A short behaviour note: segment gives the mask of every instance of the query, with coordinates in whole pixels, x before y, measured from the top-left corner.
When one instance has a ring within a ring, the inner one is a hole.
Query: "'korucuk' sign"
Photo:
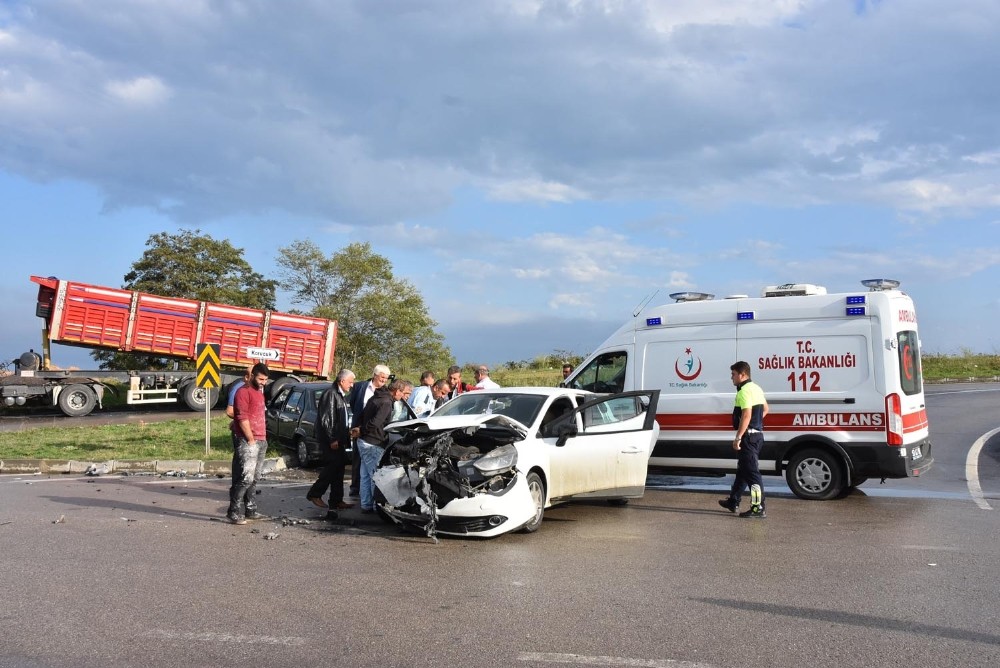
[[[280,360],[280,350],[275,348],[249,347],[248,346],[246,354],[248,358],[260,360],[275,361]]]

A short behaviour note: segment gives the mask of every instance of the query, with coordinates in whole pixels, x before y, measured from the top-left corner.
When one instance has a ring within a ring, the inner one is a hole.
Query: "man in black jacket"
[[[363,381],[355,385],[349,398],[353,419],[352,427],[358,427],[364,407],[374,394],[376,390],[382,387],[388,382],[391,372],[387,366],[379,364],[375,366],[370,380]],[[360,475],[361,465],[359,448],[355,447],[353,451],[352,462],[352,474],[350,488],[351,496],[360,496]]]
[[[345,502],[343,497],[344,489],[343,481],[346,462],[346,449],[350,445],[352,417],[347,397],[354,383],[355,375],[351,370],[343,369],[337,375],[333,386],[324,392],[320,399],[315,426],[315,437],[324,455],[324,466],[316,482],[312,485],[307,493],[307,499],[320,508],[330,508],[325,519],[332,520],[338,517],[336,510],[353,507],[353,504]],[[322,499],[328,488],[330,493],[329,505]]]
[[[361,466],[360,487],[361,509],[363,513],[374,512],[374,490],[371,476],[377,467],[388,444],[388,438],[385,432],[385,428],[391,419],[394,403],[400,400],[413,389],[412,383],[402,380],[396,380],[390,386],[378,388],[365,406],[358,424],[359,430],[357,445],[360,452]]]

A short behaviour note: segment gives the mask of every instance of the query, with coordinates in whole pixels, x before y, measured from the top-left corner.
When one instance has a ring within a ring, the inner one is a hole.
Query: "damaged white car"
[[[603,395],[567,388],[513,388],[473,391],[458,396],[426,418],[394,424],[387,429],[392,441],[373,476],[377,510],[384,519],[428,534],[490,537],[516,530],[532,532],[540,528],[545,508],[574,499],[606,498],[620,504],[644,494],[648,460],[660,432],[654,416],[659,390]]]

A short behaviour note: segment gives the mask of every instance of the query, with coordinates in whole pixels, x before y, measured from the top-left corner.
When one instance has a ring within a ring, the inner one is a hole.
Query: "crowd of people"
[[[358,383],[354,372],[345,368],[338,373],[331,387],[321,395],[315,427],[315,437],[323,454],[323,465],[318,477],[305,496],[316,506],[327,510],[326,520],[336,519],[338,510],[352,508],[355,504],[345,499],[343,481],[348,459],[347,451],[352,443],[350,496],[359,498],[361,513],[374,512],[374,487],[371,478],[387,446],[386,425],[409,415],[402,403],[406,403],[418,418],[425,417],[449,400],[465,392],[500,388],[490,377],[488,365],[480,365],[474,369],[475,383],[463,383],[461,366],[451,366],[439,380],[433,371],[424,371],[416,388],[410,381],[394,379],[388,366],[380,364],[374,367],[371,378]],[[234,524],[243,524],[249,519],[259,519],[254,499],[256,482],[259,478],[266,445],[263,390],[268,378],[268,368],[263,364],[257,364],[230,390],[227,413],[230,418],[234,444],[233,479],[227,516]]]

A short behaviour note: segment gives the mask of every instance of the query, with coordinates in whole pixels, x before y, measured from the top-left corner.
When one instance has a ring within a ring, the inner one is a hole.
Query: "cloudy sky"
[[[992,0],[836,0],[518,0],[501,1],[256,0],[0,0],[0,219],[3,223],[3,281],[0,285],[0,356],[9,359],[40,344],[32,273],[116,287],[154,233],[195,229],[243,248],[258,272],[275,277],[276,248],[306,238],[331,253],[354,241],[368,241],[418,288],[458,362],[502,363],[560,350],[588,353],[650,296],[658,303],[677,290],[756,294],[766,284],[809,281],[835,291],[856,290],[864,277],[896,277],[916,302],[925,352],[1000,352],[1000,39],[1000,4]],[[54,347],[55,363],[86,365],[88,358],[78,349]]]

